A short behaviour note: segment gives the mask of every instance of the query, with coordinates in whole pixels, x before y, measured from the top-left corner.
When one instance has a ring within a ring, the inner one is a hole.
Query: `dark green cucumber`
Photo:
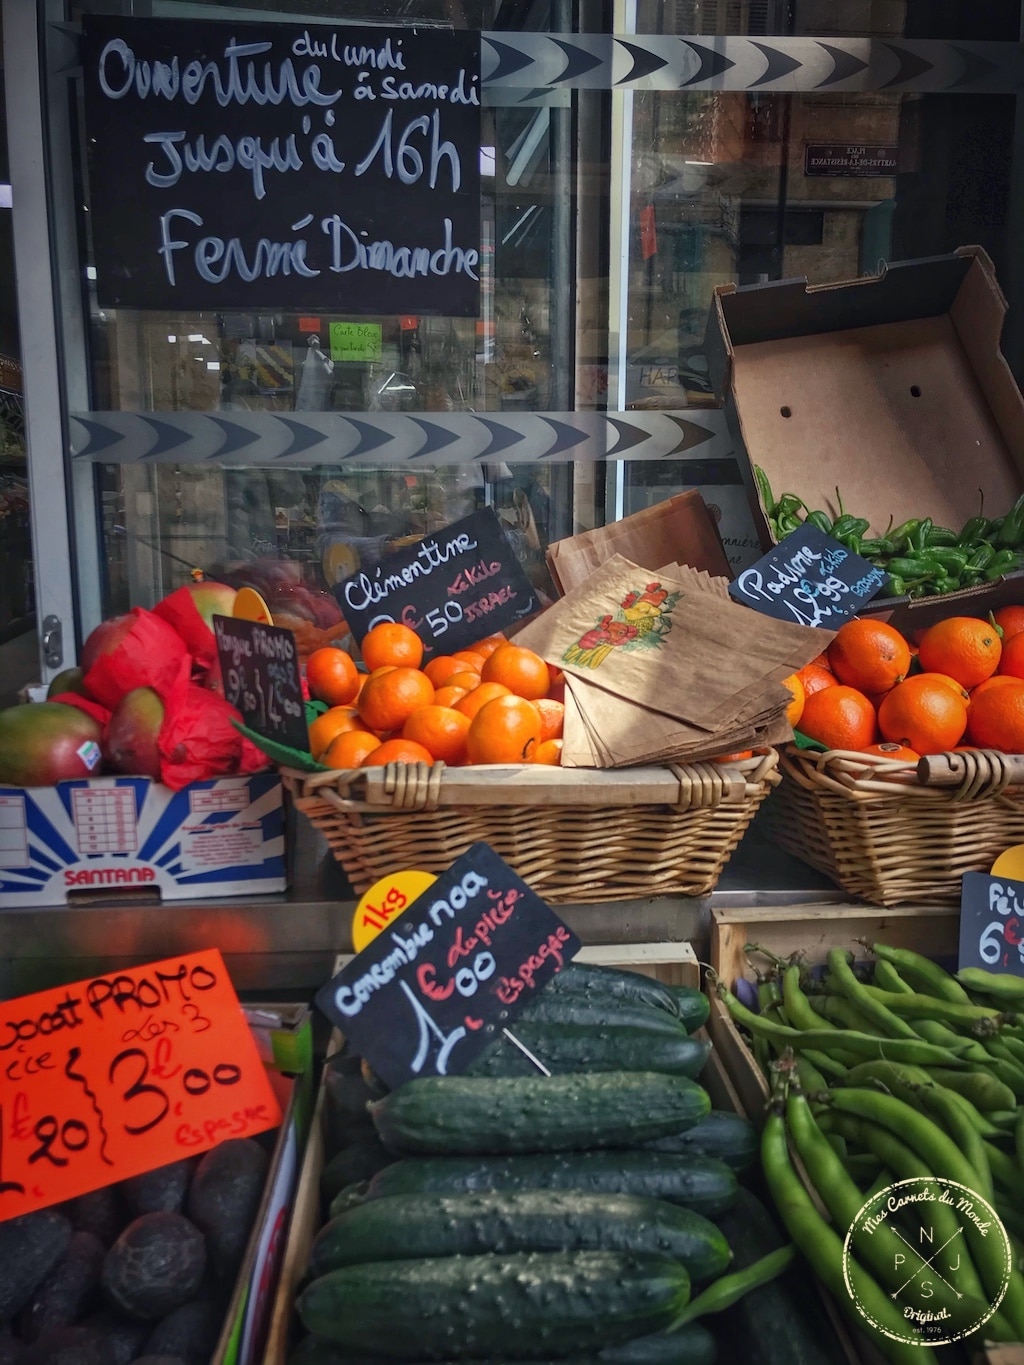
[[[298,1314],[309,1332],[348,1347],[380,1353],[393,1360],[445,1360],[456,1343],[460,1356],[503,1359],[514,1339],[517,1356],[527,1359],[591,1352],[668,1328],[689,1300],[689,1277],[683,1267],[666,1255],[586,1251],[571,1253],[463,1256],[367,1263],[335,1270],[313,1281],[297,1301]]]
[[[501,1157],[452,1157],[410,1158],[396,1162],[376,1174],[364,1189],[350,1186],[331,1206],[332,1217],[348,1208],[360,1197],[371,1200],[402,1194],[446,1195],[492,1191],[541,1190],[574,1190],[584,1193],[609,1194],[622,1193],[666,1200],[710,1217],[718,1217],[731,1207],[737,1195],[737,1175],[720,1160],[697,1153],[680,1156],[637,1149],[613,1150],[551,1154],[516,1155]]]
[[[699,1122],[711,1110],[707,1092],[687,1077],[656,1073],[621,1071],[551,1077],[425,1077],[410,1081],[369,1107],[379,1135],[388,1149],[416,1153],[454,1154],[535,1152],[632,1145],[681,1131]]]
[[[684,1154],[695,1150],[716,1157],[738,1172],[746,1171],[757,1159],[759,1148],[759,1137],[753,1125],[740,1115],[727,1111],[712,1110],[704,1120],[681,1133],[668,1136],[645,1144],[646,1150]]]
[[[670,988],[645,974],[624,969],[580,962],[576,960],[568,964],[554,976],[545,988],[545,992],[566,993],[589,996],[596,1000],[611,997],[643,1004],[663,1010],[673,1015],[678,1015],[677,1000]]]
[[[451,1195],[401,1195],[364,1202],[332,1219],[318,1234],[312,1246],[309,1272],[312,1279],[346,1265],[385,1260],[530,1251],[542,1252],[588,1250],[664,1253],[683,1263],[695,1283],[723,1274],[732,1256],[725,1238],[707,1218],[665,1201],[623,1194],[585,1194],[575,1191],[532,1190]]]
[[[673,1332],[663,1332],[635,1338],[617,1347],[611,1347],[586,1356],[576,1355],[562,1358],[557,1361],[531,1362],[531,1365],[717,1365],[717,1345],[711,1333],[695,1321]],[[288,1365],[372,1365],[387,1358],[360,1350],[356,1351],[313,1337],[306,1337],[296,1347],[288,1359]],[[443,1365],[519,1365],[518,1359],[502,1356],[499,1361],[476,1361],[444,1362]],[[406,1365],[420,1365],[410,1362]]]
[[[531,998],[508,1027],[514,1029],[525,1024],[537,1025],[541,1024],[593,1028],[613,1026],[617,1028],[644,1029],[671,1034],[687,1031],[678,1015],[644,1002],[593,992],[575,992],[557,993],[545,989]]]
[[[644,1028],[609,1026],[580,1027],[568,1024],[542,1023],[524,1023],[521,1017],[512,1024],[511,1032],[554,1076],[582,1072],[628,1071],[632,1068],[696,1078],[703,1068],[710,1050],[709,1043],[689,1037],[678,1022],[662,1015],[668,1027]],[[471,1062],[464,1074],[471,1076],[537,1076],[537,1069],[527,1056],[509,1039],[501,1037]]]
[[[344,1188],[354,1182],[367,1180],[394,1159],[388,1154],[376,1133],[371,1129],[367,1135],[360,1132],[358,1137],[340,1150],[324,1167],[321,1174],[321,1194],[325,1200],[330,1201]]]
[[[675,998],[680,1019],[688,1033],[693,1033],[707,1022],[710,1012],[710,1001],[706,993],[694,987],[672,986],[668,988]]]

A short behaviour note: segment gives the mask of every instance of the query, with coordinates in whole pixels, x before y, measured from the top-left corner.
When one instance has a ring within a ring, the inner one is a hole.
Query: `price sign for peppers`
[[[219,952],[210,949],[0,1003],[0,1221],[42,1208],[206,1150],[227,1137],[252,1135],[279,1125],[282,1114]]]
[[[857,612],[863,604],[878,594],[890,579],[885,572],[814,526],[805,523],[749,568],[743,570],[728,587],[733,599],[772,617],[808,626],[834,629]]]
[[[499,1036],[531,998],[580,950],[581,943],[568,927],[487,844],[477,843],[395,918],[317,995],[316,1002],[391,1088],[418,1076],[458,1074]]]

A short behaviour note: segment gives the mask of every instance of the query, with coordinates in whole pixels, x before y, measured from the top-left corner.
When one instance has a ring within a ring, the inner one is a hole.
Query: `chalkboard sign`
[[[580,950],[581,943],[568,927],[486,843],[476,843],[319,991],[315,1002],[391,1088],[418,1076],[460,1074],[559,970]]]
[[[882,589],[888,581],[887,574],[814,526],[805,524],[789,535],[771,551],[739,574],[728,588],[734,600],[772,617],[808,626],[835,629]]]
[[[85,16],[82,46],[92,239],[100,305],[171,310],[335,310],[349,314],[429,314],[475,316],[478,312],[480,249],[480,115],[479,34],[433,28],[189,21]]]
[[[483,509],[397,552],[384,556],[374,569],[360,571],[336,585],[334,589],[348,624],[358,642],[379,621],[402,622],[412,628],[424,642],[425,658],[462,649],[538,611],[541,605],[493,509]]]
[[[1024,882],[970,871],[962,877],[959,967],[980,967],[993,971],[1024,976]]]
[[[292,631],[252,621],[214,615],[213,624],[227,700],[239,710],[246,724],[260,735],[299,750],[308,749],[308,735],[295,637]]]

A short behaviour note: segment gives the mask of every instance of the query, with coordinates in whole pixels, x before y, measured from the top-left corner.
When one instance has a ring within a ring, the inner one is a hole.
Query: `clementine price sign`
[[[208,1149],[227,1137],[249,1136],[280,1125],[281,1111],[218,950],[207,950],[86,980],[0,1003],[0,1221],[59,1202]]]

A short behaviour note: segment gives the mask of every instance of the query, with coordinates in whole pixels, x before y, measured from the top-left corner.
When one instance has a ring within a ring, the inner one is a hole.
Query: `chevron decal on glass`
[[[485,80],[493,82],[501,81],[534,64],[533,56],[522,52],[505,42],[498,41],[493,34],[485,33],[481,35],[484,44],[491,48],[498,58],[498,66],[486,76]]]
[[[934,63],[927,60],[909,49],[898,47],[891,43],[885,43],[881,45],[895,56],[899,64],[898,70],[895,76],[885,82],[883,88],[889,88],[895,85],[901,85],[911,82],[929,72],[934,71]]]
[[[970,86],[993,75],[997,68],[994,62],[976,52],[954,44],[952,50],[963,64],[956,83],[961,86]]]
[[[157,435],[157,440],[147,453],[146,458],[152,460],[179,448],[190,440],[189,433],[181,428],[166,421],[159,420],[151,415],[147,415],[141,419],[146,422]]]
[[[686,87],[715,80],[724,72],[734,67],[737,64],[718,48],[709,48],[690,40],[683,39],[684,44],[693,51],[700,61],[700,68],[694,76],[682,83]]]
[[[101,452],[116,444],[123,439],[122,433],[101,423],[82,416],[77,415],[72,419],[85,428],[89,439],[83,447],[72,446],[72,458],[84,458],[92,461]]]
[[[286,449],[281,452],[281,459],[307,450],[328,440],[327,434],[301,422],[280,415],[278,419],[292,434],[292,440]]]
[[[216,417],[210,417],[210,421],[216,425],[223,433],[224,439],[222,444],[208,459],[220,459],[227,455],[235,453],[256,442],[260,439],[259,435],[247,427]]]
[[[552,40],[566,55],[566,64],[561,73],[552,83],[557,85],[572,84],[585,74],[601,66],[603,58],[573,43],[552,36]]]
[[[509,427],[499,422],[486,420],[478,416],[477,421],[490,432],[491,439],[489,444],[485,450],[479,453],[477,458],[489,459],[498,454],[507,450],[525,439],[524,434]]]
[[[627,51],[632,61],[631,70],[624,76],[619,78],[615,83],[617,87],[626,84],[637,84],[654,72],[665,68],[668,64],[666,59],[645,48],[621,38],[616,38],[618,46]]]
[[[748,88],[754,89],[768,82],[773,82],[781,79],[800,69],[802,64],[799,58],[762,43],[751,41],[751,45],[763,54],[767,62],[766,70],[760,77],[750,83]]]
[[[556,443],[544,452],[540,458],[546,459],[575,447],[588,439],[588,434],[551,417],[539,415],[542,422],[556,433]]]
[[[357,455],[365,455],[391,442],[394,438],[391,432],[383,431],[377,426],[365,421],[360,421],[350,416],[345,416],[343,420],[356,430],[360,438],[355,448],[347,452],[343,458],[347,459]]]
[[[436,452],[456,442],[460,439],[458,434],[436,424],[417,418],[411,418],[412,422],[426,435],[426,441],[415,453],[414,458],[419,458]]]
[[[830,76],[820,82],[816,88],[823,88],[844,81],[868,69],[868,63],[855,55],[838,47],[831,43],[826,43],[819,40],[819,45],[831,57],[833,64],[833,70]]]

